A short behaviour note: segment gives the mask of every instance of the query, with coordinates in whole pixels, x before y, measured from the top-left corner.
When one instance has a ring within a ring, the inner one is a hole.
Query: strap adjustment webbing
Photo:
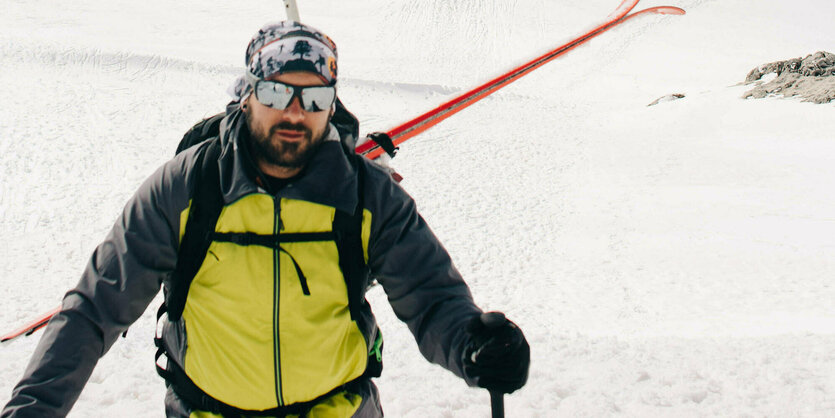
[[[315,242],[330,241],[334,241],[337,237],[337,233],[333,231],[325,232],[293,233],[268,234],[258,234],[249,232],[243,233],[214,233],[210,235],[210,239],[217,242],[225,242],[232,243],[243,246],[257,245],[274,249],[280,249],[280,244],[285,243]]]

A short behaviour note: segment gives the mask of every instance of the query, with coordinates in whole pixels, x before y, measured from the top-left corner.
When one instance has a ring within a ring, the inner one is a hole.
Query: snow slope
[[[744,74],[763,63],[835,48],[835,3],[822,1],[652,0],[638,7],[668,4],[686,8],[686,17],[644,17],[606,34],[404,144],[394,163],[422,212],[451,253],[482,308],[503,310],[524,329],[533,349],[529,386],[505,399],[509,416],[835,416],[835,183],[835,108],[786,99],[742,100]],[[4,331],[52,307],[76,281],[91,252],[139,183],[174,153],[177,141],[191,124],[224,108],[226,86],[241,71],[245,44],[263,22],[283,17],[280,2],[160,1],[89,0],[76,2],[3,0],[0,15],[0,301],[0,323]],[[370,1],[298,0],[302,19],[332,35],[339,46],[341,68],[340,97],[362,121],[364,132],[389,128],[588,28],[615,8],[616,0],[548,1],[542,0]],[[380,288],[369,295],[386,337],[385,372],[378,384],[388,416],[489,416],[487,392],[469,388],[449,373],[422,360],[407,329],[393,315]],[[153,371],[153,306],[100,362],[71,417],[161,416],[164,387]],[[0,405],[6,402],[38,339],[32,336],[0,347]],[[646,108],[655,98],[681,92],[687,98]]]

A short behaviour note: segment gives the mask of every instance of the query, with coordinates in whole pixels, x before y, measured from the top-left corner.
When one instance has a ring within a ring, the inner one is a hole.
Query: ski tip
[[[607,17],[607,19],[616,19],[625,15],[631,11],[638,4],[640,0],[622,0],[618,7],[611,13]]]
[[[641,16],[650,14],[671,15],[682,15],[686,14],[685,10],[674,6],[657,6],[636,12],[624,17],[619,23]]]
[[[678,7],[670,6],[660,6],[652,9],[654,13],[658,14],[667,15],[685,15],[686,11]]]

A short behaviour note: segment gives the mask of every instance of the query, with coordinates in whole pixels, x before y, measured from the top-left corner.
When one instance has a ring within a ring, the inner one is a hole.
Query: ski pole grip
[[[503,392],[495,390],[490,390],[491,408],[492,418],[504,418],[504,413]]]

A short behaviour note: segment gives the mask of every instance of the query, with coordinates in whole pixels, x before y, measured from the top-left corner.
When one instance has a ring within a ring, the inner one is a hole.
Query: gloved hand
[[[466,380],[480,387],[493,391],[499,391],[503,393],[511,393],[525,385],[527,380],[530,361],[530,347],[522,332],[516,324],[506,319],[502,312],[488,312],[475,317],[468,323],[467,330],[470,338],[463,353],[463,367]]]

